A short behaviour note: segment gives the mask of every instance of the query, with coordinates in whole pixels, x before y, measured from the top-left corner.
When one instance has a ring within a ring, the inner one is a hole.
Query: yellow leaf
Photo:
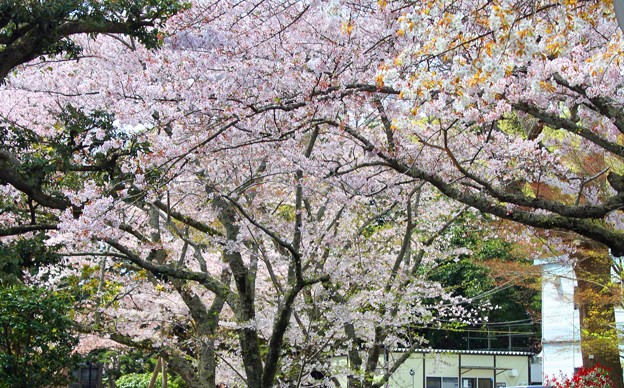
[[[344,22],[341,27],[341,32],[349,36],[350,36],[353,30],[354,26],[352,22],[352,21],[349,20],[348,22]]]
[[[556,89],[556,87],[550,83],[544,81],[540,81],[540,87],[548,92],[554,92]]]
[[[383,75],[380,75],[380,74],[375,77],[377,87],[381,88],[382,87],[384,86],[384,82]]]

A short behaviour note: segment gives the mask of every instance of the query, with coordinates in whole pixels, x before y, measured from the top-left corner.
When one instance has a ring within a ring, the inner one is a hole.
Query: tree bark
[[[615,325],[615,314],[614,309],[617,296],[613,292],[611,272],[611,258],[607,248],[594,243],[583,246],[573,256],[577,261],[574,269],[578,284],[575,300],[579,307],[581,335],[581,347],[583,366],[589,368],[600,365],[608,369],[615,388],[624,388],[623,372],[620,360],[617,329]]]
[[[260,341],[255,324],[255,275],[248,270],[244,263],[240,251],[225,249],[222,254],[225,262],[229,265],[239,298],[237,306],[231,306],[235,313],[238,323],[244,326],[239,329],[238,336],[245,373],[247,379],[246,384],[250,387],[262,387],[263,366],[260,348]],[[236,210],[223,198],[214,199],[214,205],[219,213],[218,218],[225,227],[227,241],[236,241],[240,230],[237,221]]]

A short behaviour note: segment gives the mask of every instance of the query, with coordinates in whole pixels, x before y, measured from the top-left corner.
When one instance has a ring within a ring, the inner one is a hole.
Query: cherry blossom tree
[[[329,173],[322,159],[331,154],[334,143],[320,141],[318,126],[300,135],[258,140],[255,136],[217,137],[186,154],[179,166],[170,165],[166,185],[159,178],[141,192],[141,179],[132,176],[133,190],[114,192],[124,200],[105,197],[107,181],[100,186],[85,184],[71,200],[82,210],[78,219],[70,207],[60,217],[59,231],[52,233],[51,244],[63,243],[69,256],[115,258],[115,265],[106,267],[106,260],[98,261],[100,274],[93,272],[93,297],[86,299],[84,308],[94,313],[83,320],[84,329],[108,335],[111,339],[128,345],[160,350],[169,360],[169,365],[194,386],[215,385],[217,363],[239,365],[246,373],[235,377],[252,386],[273,384],[274,380],[302,382],[306,368],[301,368],[293,378],[292,361],[304,357],[309,367],[323,365],[334,351],[369,344],[368,364],[364,367],[356,347],[350,354],[360,360],[354,367],[372,376],[381,350],[402,340],[397,333],[411,322],[429,322],[434,312],[460,318],[464,309],[455,306],[454,299],[435,284],[427,284],[414,275],[422,260],[422,254],[415,255],[410,264],[410,248],[415,221],[411,212],[414,191],[407,198],[407,229],[401,237],[386,216],[401,217],[395,200],[380,212],[372,200],[381,207],[384,196],[401,198],[399,188],[387,189],[383,197],[378,191],[387,185],[387,180],[370,176],[363,187],[342,190],[342,185],[358,183],[338,178],[333,185],[317,181],[312,172],[324,169],[323,177]],[[315,342],[324,344],[324,356],[302,354],[300,349],[312,349]],[[428,306],[419,299],[441,297],[450,305]],[[156,168],[148,157],[139,168],[147,174]],[[296,349],[294,357],[284,359],[284,348]],[[72,278],[65,272],[52,277],[62,282]],[[73,263],[83,273],[88,260]],[[323,280],[324,290],[311,290],[314,284]],[[339,321],[345,333],[338,336],[334,327]],[[389,223],[379,226],[379,240],[371,223]],[[298,331],[288,330],[292,315]],[[93,242],[103,242],[113,250],[99,248]],[[227,332],[239,339],[236,344],[227,338]],[[137,160],[130,159],[131,169],[136,169]],[[308,326],[322,322],[321,329]],[[314,155],[315,145],[323,150]],[[371,279],[371,271],[380,275]]]
[[[81,321],[84,331],[99,332],[127,345],[160,350],[175,370],[194,386],[215,386],[218,362],[227,365],[249,386],[270,386],[276,380],[287,339],[287,332],[299,295],[315,283],[329,280],[328,268],[312,260],[321,246],[337,271],[352,261],[337,262],[333,250],[348,237],[326,231],[345,214],[358,215],[347,203],[369,202],[370,192],[388,185],[376,179],[336,183],[338,189],[314,182],[330,173],[323,159],[337,154],[338,148],[328,139],[318,140],[320,128],[309,120],[314,109],[304,110],[299,118],[235,101],[244,97],[259,104],[273,101],[275,96],[258,96],[262,85],[250,85],[233,69],[220,70],[208,75],[193,72],[213,66],[227,66],[229,61],[245,56],[247,42],[228,43],[238,28],[253,28],[258,18],[244,18],[222,37],[203,26],[196,31],[185,25],[210,11],[184,14],[179,32],[172,33],[161,52],[155,53],[109,38],[81,41],[86,56],[78,63],[64,63],[52,68],[44,61],[12,77],[4,90],[10,102],[5,112],[8,139],[13,141],[10,164],[17,176],[4,191],[17,205],[4,215],[12,226],[4,230],[5,235],[26,235],[32,231],[52,230],[48,245],[62,245],[69,260],[62,272],[40,275],[60,284],[75,282],[83,291],[91,285],[91,297],[85,299],[83,309],[94,312]],[[121,65],[106,67],[94,78],[94,64],[117,62],[122,57]],[[231,50],[221,63],[211,64],[214,52]],[[316,143],[324,145],[316,163],[309,163]],[[209,86],[217,79],[226,79],[221,90]],[[242,109],[228,113],[227,104],[239,103]],[[367,269],[361,265],[350,276],[355,279]],[[80,84],[63,81],[64,76],[84,80]],[[19,186],[28,177],[36,178],[36,184]],[[142,123],[142,128],[130,130],[127,123]],[[239,16],[235,15],[217,22],[227,24]],[[357,222],[343,224],[347,234]],[[197,88],[189,88],[189,80],[203,84]],[[356,311],[357,307],[344,300],[342,305]],[[178,77],[183,67],[188,67],[187,77]],[[338,22],[333,31],[344,37]],[[318,76],[310,71],[310,80],[316,84]],[[128,74],[145,76],[144,83]],[[268,71],[258,66],[258,78]],[[33,98],[47,109],[32,105]],[[60,105],[58,116],[49,113]],[[98,258],[95,272],[91,258]],[[100,107],[118,114],[115,118]]]
[[[344,9],[336,3],[325,11],[320,4],[299,5],[275,3],[195,7],[173,22],[161,52],[151,52],[120,39],[81,40],[85,56],[77,63],[35,63],[9,79],[4,92],[9,102],[4,111],[8,139],[13,140],[10,164],[22,180],[32,174],[38,184],[21,187],[17,178],[5,187],[5,194],[16,202],[14,210],[4,214],[9,225],[2,233],[18,237],[39,230],[50,231],[48,245],[62,245],[68,262],[60,272],[40,273],[39,280],[73,285],[90,296],[84,299],[83,329],[131,346],[157,350],[167,357],[171,367],[194,386],[213,386],[224,370],[249,386],[271,386],[276,380],[302,382],[314,366],[326,365],[333,351],[347,351],[358,360],[352,368],[369,385],[381,351],[399,341],[400,324],[430,321],[433,311],[458,316],[449,306],[431,307],[418,299],[441,297],[454,305],[452,297],[436,286],[424,284],[415,274],[423,257],[410,259],[415,193],[405,196],[399,182],[392,182],[380,172],[337,176],[325,183],[345,151],[359,151],[316,124],[319,109],[332,116],[342,108],[341,94],[330,81],[337,74],[349,82],[347,94],[377,89],[375,85],[359,84],[354,75],[367,68],[372,75],[376,67],[350,65],[342,56],[361,55],[376,44],[360,47],[364,39],[351,42],[351,24],[359,13],[382,26],[395,21],[374,7]],[[394,220],[403,217],[395,204],[377,214],[369,203],[398,202],[407,210],[405,231],[397,233],[391,224],[372,231],[370,226],[392,211]],[[320,101],[284,109],[280,105],[303,86]],[[293,79],[279,76],[302,66],[304,71]],[[326,46],[315,42],[319,34],[335,44]],[[301,26],[301,36],[283,27]],[[368,350],[367,360],[360,355],[357,345]],[[273,90],[259,81],[270,76]],[[279,56],[287,56],[291,62],[279,66]],[[324,345],[307,354],[315,341]],[[284,357],[285,349],[293,349],[293,357]],[[341,321],[340,336],[332,326]],[[260,21],[267,24],[254,35]],[[295,367],[302,358],[307,367]],[[371,280],[372,273],[387,274]]]
[[[624,255],[622,227],[622,132],[619,95],[622,82],[620,61],[621,33],[617,27],[611,5],[603,2],[475,2],[458,3],[432,2],[423,8],[406,2],[398,33],[401,37],[401,52],[382,66],[379,76],[380,85],[401,91],[398,101],[386,101],[404,106],[406,114],[392,116],[391,127],[393,136],[380,141],[354,127],[348,131],[375,155],[380,164],[391,167],[401,174],[426,180],[448,196],[490,214],[550,232],[546,236],[562,242],[558,249],[575,257],[581,295],[596,295],[596,283],[606,291],[611,283],[609,253],[616,257]],[[590,300],[580,303],[583,326],[583,361],[588,368],[598,363],[607,365],[617,386],[622,386],[622,373],[614,330],[613,304]],[[609,338],[610,346],[590,347],[595,334]]]
[[[45,275],[54,280],[82,278],[93,286],[93,297],[85,300],[85,330],[102,333],[121,343],[160,350],[179,374],[198,386],[215,384],[219,373],[239,371],[238,380],[256,388],[280,381],[301,383],[309,370],[325,368],[327,354],[343,349],[353,361],[352,384],[379,385],[374,375],[380,353],[400,343],[419,346],[401,331],[407,326],[431,321],[435,314],[463,315],[463,310],[441,311],[421,301],[428,298],[453,301],[450,295],[419,278],[426,263],[450,254],[441,252],[446,225],[458,211],[458,203],[439,199],[440,193],[476,209],[537,228],[573,232],[609,247],[616,256],[622,252],[620,209],[622,196],[605,184],[618,188],[619,144],[609,115],[618,113],[608,90],[594,85],[618,75],[609,58],[617,58],[615,48],[605,43],[611,24],[595,19],[606,6],[598,3],[568,4],[431,3],[424,7],[402,2],[370,1],[341,2],[221,1],[214,4],[199,2],[169,22],[160,51],[151,51],[124,37],[74,38],[83,49],[79,62],[51,63],[34,59],[7,79],[1,91],[4,132],[2,191],[7,204],[2,235],[14,242],[38,230],[46,233],[48,245],[61,245],[69,260],[62,273]],[[603,169],[588,169],[595,155],[602,155]],[[556,39],[578,31],[576,22],[586,29],[573,39]],[[568,20],[559,13],[568,8],[580,16]],[[81,272],[92,266],[97,257],[96,277]]]

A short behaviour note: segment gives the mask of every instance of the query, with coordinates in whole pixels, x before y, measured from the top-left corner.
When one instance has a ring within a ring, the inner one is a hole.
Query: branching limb
[[[162,264],[157,264],[143,259],[117,241],[109,238],[103,241],[127,257],[127,259],[142,268],[149,271],[154,274],[163,275],[178,279],[193,281],[203,285],[209,290],[233,303],[236,303],[231,299],[235,297],[226,286],[206,273],[190,271]]]

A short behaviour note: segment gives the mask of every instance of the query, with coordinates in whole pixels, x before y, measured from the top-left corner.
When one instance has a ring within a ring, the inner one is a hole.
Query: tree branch
[[[103,241],[126,256],[128,260],[142,268],[147,270],[154,274],[169,276],[174,278],[198,282],[217,295],[223,297],[234,305],[236,303],[231,299],[235,297],[226,286],[206,273],[195,272],[173,267],[168,265],[156,264],[143,259],[115,240],[108,238]]]
[[[571,231],[604,244],[610,248],[613,256],[624,256],[624,233],[610,228],[601,223],[597,218],[601,218],[616,210],[624,209],[624,192],[612,197],[600,206],[569,206],[553,201],[549,201],[504,193],[498,193],[497,200],[488,197],[482,192],[474,194],[458,188],[437,175],[430,173],[401,161],[376,149],[372,143],[360,133],[352,128],[342,125],[343,130],[359,142],[364,150],[371,152],[375,151],[382,163],[398,172],[413,178],[427,181],[448,197],[487,213],[526,225],[544,229],[555,229]],[[517,207],[512,211],[508,209],[504,202],[531,208],[527,210]],[[546,214],[534,211],[540,209],[556,213]],[[340,125],[330,121],[325,122],[331,125]]]
[[[164,212],[168,215],[177,220],[199,231],[207,234],[214,237],[215,236],[223,237],[223,234],[217,230],[207,225],[188,216],[169,208],[168,206],[159,200],[157,200],[152,204]]]
[[[569,119],[561,117],[557,115],[548,113],[542,110],[537,107],[526,102],[520,102],[512,105],[513,108],[527,113],[541,120],[549,126],[558,129],[563,129],[569,132],[576,134],[593,143],[605,150],[623,158],[624,156],[624,146],[609,141],[599,136],[590,130],[581,126]]]
[[[5,182],[27,195],[38,203],[46,207],[54,209],[64,210],[72,205],[67,199],[54,197],[43,192],[40,187],[32,184],[18,171],[19,163],[15,157],[7,151],[0,149],[0,180]]]
[[[57,230],[59,225],[53,224],[41,224],[39,225],[22,225],[4,228],[0,229],[0,236],[10,236],[23,234],[29,232],[41,231],[48,230]]]

